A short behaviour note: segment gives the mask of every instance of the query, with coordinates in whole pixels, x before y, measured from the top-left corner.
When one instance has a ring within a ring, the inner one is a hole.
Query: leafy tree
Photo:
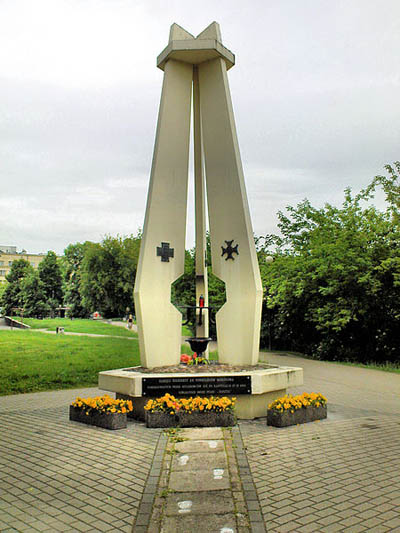
[[[78,243],[74,244],[70,244],[64,251],[64,255],[62,259],[62,266],[61,266],[63,282],[64,304],[70,308],[68,314],[73,317],[82,318],[88,316],[90,312],[83,304],[80,290],[81,286],[81,267],[86,248],[91,244],[89,243]]]
[[[398,361],[400,340],[400,268],[399,179],[394,170],[400,171],[398,162],[394,167],[388,167],[390,178],[376,177],[370,186],[353,197],[350,189],[346,189],[344,202],[340,208],[327,204],[320,209],[313,207],[307,199],[294,207],[288,206],[286,215],[279,211],[279,225],[281,236],[269,236],[259,251],[259,257],[274,256],[272,263],[261,262],[262,276],[266,290],[264,308],[269,314],[269,325],[263,317],[262,342],[268,344],[268,330],[272,329],[274,347],[295,349],[309,353],[318,358],[343,359],[366,361]],[[383,213],[370,203],[378,185],[382,185],[389,206]]]
[[[3,295],[5,292],[8,284],[6,281],[2,283],[0,283],[0,306],[1,308],[2,297],[3,299]]]
[[[39,277],[43,285],[43,287],[45,298],[53,313],[55,308],[61,305],[63,299],[62,280],[61,271],[56,254],[52,251],[48,251],[44,259],[39,263],[38,270]]]
[[[22,282],[27,276],[33,272],[33,268],[27,260],[23,259],[20,259],[13,261],[10,271],[6,277],[7,285],[2,296],[1,304],[4,308],[4,313],[7,315],[11,314],[13,308],[19,308],[23,307]]]
[[[24,315],[32,317],[44,316],[48,315],[51,306],[48,304],[45,289],[45,285],[41,279],[37,271],[32,271],[29,275],[24,278],[21,285],[21,291],[24,310]]]
[[[126,238],[106,236],[100,244],[86,243],[84,257],[82,261],[80,270],[81,274],[80,291],[83,306],[92,311],[98,310],[106,317],[121,316],[125,313],[127,308],[134,310],[133,293],[134,283],[140,247],[141,237],[140,233],[135,237],[131,236]]]

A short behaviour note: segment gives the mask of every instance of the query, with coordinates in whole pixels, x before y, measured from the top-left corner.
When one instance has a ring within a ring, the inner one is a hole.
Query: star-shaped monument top
[[[169,44],[161,53],[157,59],[157,66],[163,71],[165,64],[169,59],[172,59],[196,65],[215,58],[220,57],[225,61],[228,71],[235,63],[235,57],[232,52],[222,45],[221,33],[218,22],[213,22],[196,37],[195,37],[177,24],[172,24],[170,31]]]

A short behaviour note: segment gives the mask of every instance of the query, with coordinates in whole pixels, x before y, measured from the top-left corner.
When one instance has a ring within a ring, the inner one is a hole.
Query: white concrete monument
[[[234,55],[222,45],[219,25],[214,22],[196,37],[176,24],[171,25],[169,44],[157,59],[157,66],[164,71],[164,77],[141,249],[135,285],[135,304],[142,366],[149,367],[178,364],[180,355],[182,314],[171,302],[171,284],[184,273],[190,125],[193,93],[195,178],[196,252],[196,297],[203,295],[206,309],[208,305],[206,258],[206,217],[205,200],[207,195],[213,273],[226,283],[226,302],[216,315],[219,362],[240,365],[254,365],[258,362],[262,295],[262,288],[257,259],[226,71],[234,65]],[[202,326],[197,329],[196,336],[208,336],[208,315],[204,309]]]
[[[165,71],[143,235],[135,287],[135,304],[139,336],[142,367],[135,367],[99,372],[99,389],[116,392],[117,397],[133,399],[134,417],[144,419],[144,406],[147,400],[169,392],[178,396],[213,395],[237,395],[237,417],[247,419],[266,416],[268,403],[285,394],[287,388],[301,385],[303,378],[302,368],[265,365],[254,366],[249,370],[233,369],[232,365],[257,365],[259,352],[259,334],[261,314],[262,289],[252,231],[226,71],[234,64],[234,55],[222,45],[218,23],[214,22],[196,38],[177,25],[172,24],[169,43],[158,59],[158,66]],[[203,322],[196,330],[197,337],[208,337],[207,306],[207,272],[205,262],[206,241],[205,237],[206,219],[205,199],[207,195],[213,272],[225,282],[227,301],[216,315],[219,358],[219,363],[227,363],[227,367],[212,374],[201,370],[194,375],[181,370],[167,374],[154,367],[178,364],[180,355],[182,314],[171,302],[171,284],[184,273],[190,122],[193,93],[194,117],[195,194],[196,232],[196,298],[204,297]]]

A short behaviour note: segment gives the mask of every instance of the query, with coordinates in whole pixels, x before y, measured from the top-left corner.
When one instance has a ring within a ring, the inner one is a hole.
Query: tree
[[[81,266],[81,276],[80,291],[83,306],[92,311],[98,310],[106,317],[124,316],[127,308],[134,310],[133,290],[142,234],[138,233],[136,237],[132,236],[123,238],[118,236],[116,237],[106,236],[100,244],[87,242]]]
[[[61,305],[63,299],[62,280],[61,272],[56,255],[53,251],[48,251],[45,257],[38,266],[38,271],[39,277],[43,285],[43,287],[45,298],[52,312],[54,312],[55,308]]]
[[[64,254],[61,265],[63,283],[64,303],[69,308],[68,315],[74,317],[80,317],[82,318],[88,316],[90,312],[83,304],[80,290],[81,286],[81,267],[86,248],[91,244],[89,243],[77,243],[75,244],[71,244],[64,250]]]
[[[33,272],[33,268],[27,260],[23,259],[20,259],[13,261],[10,271],[6,277],[7,285],[1,299],[1,304],[4,308],[4,314],[8,315],[12,313],[12,308],[19,308],[23,307],[22,282],[27,276]]]
[[[24,278],[21,285],[21,291],[24,310],[24,316],[34,317],[45,316],[50,312],[50,306],[47,301],[44,284],[40,278],[37,271],[32,271],[29,275]]]
[[[274,262],[261,264],[262,277],[266,290],[264,310],[269,309],[274,347],[289,348],[306,352],[320,358],[357,360],[362,361],[398,361],[400,340],[400,268],[399,179],[392,167],[388,167],[392,172],[388,178],[377,177],[366,189],[353,197],[350,189],[346,189],[343,205],[339,208],[327,204],[318,210],[306,199],[295,207],[288,206],[287,214],[279,213],[281,236],[268,237],[260,255],[273,255]],[[369,203],[379,183],[386,189],[388,207],[383,213]],[[263,317],[262,342],[266,344],[268,328]]]
[[[2,283],[0,283],[0,306],[1,304],[2,298],[4,293],[6,290],[8,284],[6,281]]]

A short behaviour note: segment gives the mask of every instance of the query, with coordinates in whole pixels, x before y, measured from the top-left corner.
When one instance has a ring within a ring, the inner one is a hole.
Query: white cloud
[[[260,0],[244,3],[228,0],[196,2],[191,0],[1,0],[0,5],[0,205],[1,240],[32,251],[62,250],[71,242],[100,239],[104,234],[134,234],[143,221],[163,72],[156,68],[156,57],[167,44],[170,23],[177,22],[196,35],[214,19],[220,22],[224,44],[236,54],[236,66],[228,71],[246,180],[255,233],[262,234],[276,231],[276,212],[307,197],[320,206],[326,201],[341,203],[345,186],[361,189],[388,163],[399,158],[400,110],[398,99],[400,80],[400,5],[397,0],[307,1],[267,2]],[[189,186],[188,245],[193,243],[193,186]]]

